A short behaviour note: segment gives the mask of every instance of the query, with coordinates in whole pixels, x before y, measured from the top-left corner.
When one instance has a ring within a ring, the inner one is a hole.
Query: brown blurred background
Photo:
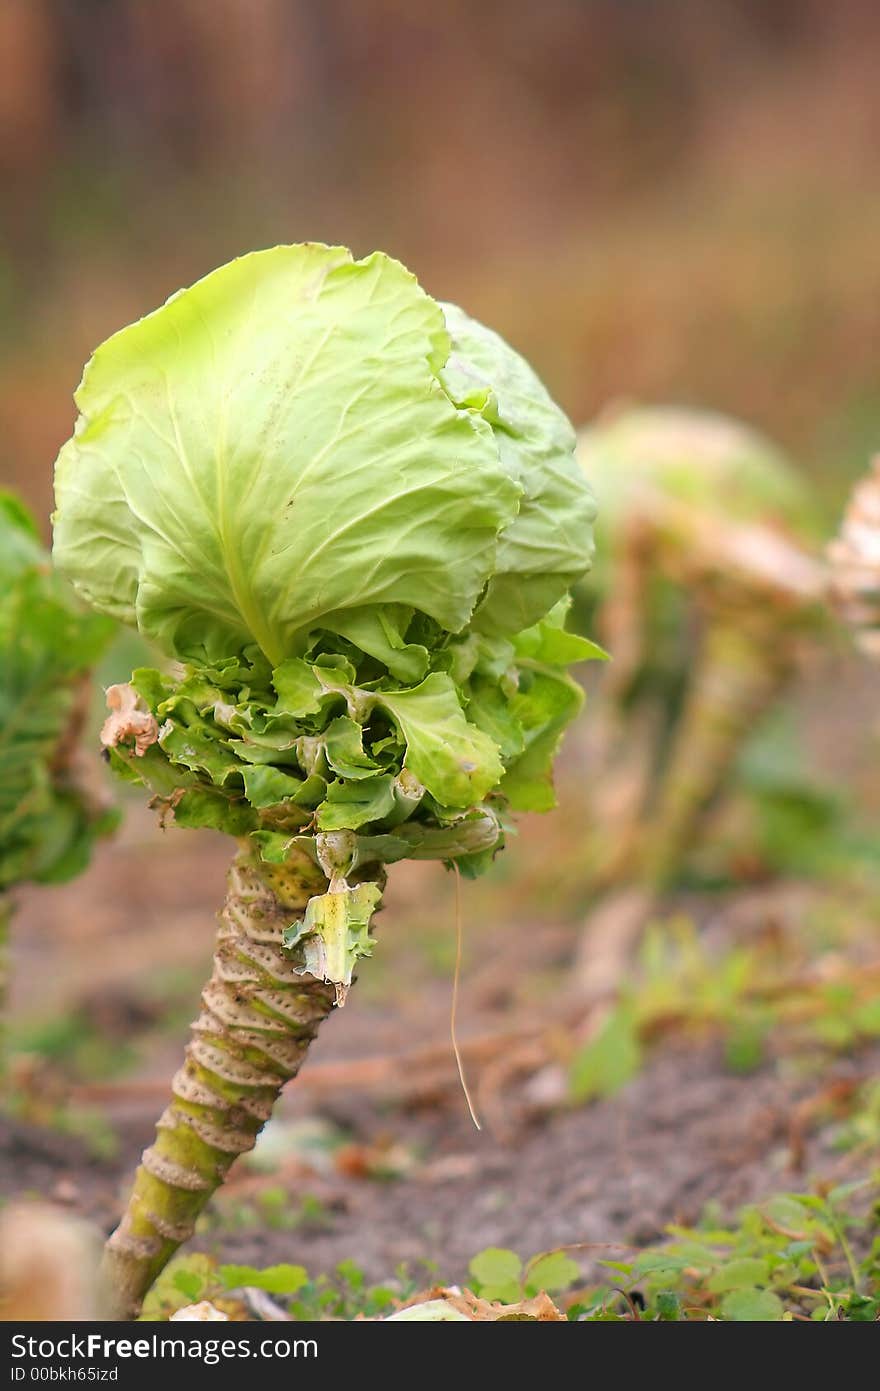
[[[70,397],[87,354],[102,338],[213,266],[254,246],[308,238],[345,242],[361,253],[381,246],[411,265],[428,289],[488,319],[529,355],[577,422],[619,395],[710,404],[754,419],[795,451],[835,508],[880,433],[876,356],[880,318],[880,187],[878,183],[880,7],[860,0],[495,0],[372,0],[4,0],[0,10],[0,164],[5,192],[0,233],[0,479],[21,486],[42,515],[51,507],[51,463],[74,418]]]

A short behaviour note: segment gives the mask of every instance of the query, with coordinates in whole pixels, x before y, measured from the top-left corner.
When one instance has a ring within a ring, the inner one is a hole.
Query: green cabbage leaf
[[[219,269],[97,348],[75,396],[81,417],[57,464],[56,562],[92,604],[139,629],[172,656],[197,662],[229,657],[256,643],[274,665],[303,649],[312,628],[334,631],[375,619],[379,605],[416,608],[452,632],[466,624],[494,568],[498,536],[517,514],[521,489],[501,463],[491,427],[478,409],[458,409],[437,375],[450,350],[443,312],[401,265],[379,254],[357,263],[342,249],[306,245],[253,253]],[[393,611],[375,636],[394,648],[399,632]]]

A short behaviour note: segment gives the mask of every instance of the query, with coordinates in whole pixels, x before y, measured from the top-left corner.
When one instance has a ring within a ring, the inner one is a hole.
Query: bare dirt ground
[[[619,1097],[552,1116],[505,1139],[473,1130],[461,1104],[391,1111],[364,1099],[338,1098],[316,1112],[345,1127],[351,1139],[347,1166],[322,1172],[298,1161],[281,1165],[270,1182],[288,1189],[292,1207],[307,1193],[318,1215],[305,1218],[295,1230],[278,1230],[257,1221],[246,1228],[205,1233],[192,1246],[234,1261],[260,1265],[295,1259],[315,1274],[330,1272],[341,1259],[353,1259],[372,1280],[388,1278],[399,1263],[433,1262],[445,1280],[461,1278],[473,1253],[496,1244],[530,1255],[566,1243],[621,1243],[639,1247],[659,1237],[669,1222],[693,1223],[710,1200],[727,1212],[786,1187],[798,1188],[819,1175],[835,1183],[849,1177],[846,1157],[832,1151],[822,1130],[807,1137],[805,1149],[792,1145],[792,1119],[797,1107],[836,1080],[877,1074],[880,1047],[841,1063],[821,1082],[769,1068],[742,1078],[725,1072],[717,1047],[699,1047],[668,1046]],[[81,1143],[48,1132],[18,1128],[4,1137],[1,1177],[6,1193],[34,1191],[65,1201],[109,1231],[117,1216],[121,1182],[152,1133],[150,1121],[143,1115],[122,1123],[122,1149],[114,1163],[90,1161]],[[391,1132],[396,1147],[419,1156],[410,1175],[380,1181],[357,1172],[357,1155],[385,1145]],[[269,1180],[241,1168],[224,1201],[247,1203]],[[304,1114],[291,1100],[285,1115]]]
[[[443,875],[402,874],[382,921],[382,956],[367,966],[347,1008],[328,1021],[299,1082],[289,1089],[273,1128],[271,1173],[240,1164],[210,1225],[193,1245],[233,1261],[263,1264],[296,1259],[316,1275],[354,1259],[371,1280],[390,1277],[399,1263],[432,1262],[444,1279],[461,1278],[472,1254],[489,1245],[509,1246],[526,1256],[566,1243],[646,1244],[672,1222],[694,1222],[709,1200],[728,1211],[783,1188],[801,1187],[819,1175],[836,1181],[846,1175],[847,1158],[832,1151],[823,1132],[795,1134],[793,1119],[837,1082],[877,1073],[880,1047],[841,1060],[821,1074],[781,1058],[746,1076],[729,1072],[717,1041],[670,1037],[653,1051],[643,1072],[616,1097],[574,1109],[534,1104],[555,1080],[553,1061],[535,1079],[514,1075],[496,1089],[491,1083],[499,1051],[481,1059],[480,1042],[549,1016],[575,936],[550,913],[537,922],[506,907],[474,930],[465,978],[461,1036],[473,1046],[469,1069],[487,1126],[477,1134],[455,1081],[448,1038],[449,961],[425,962],[426,945],[408,931],[426,901],[441,922],[449,905]],[[54,956],[48,1008],[60,1012],[84,1000],[112,1049],[151,1017],[137,980],[150,981],[157,957],[167,973],[170,956],[188,981],[193,1000],[210,951],[211,911],[221,892],[227,847],[210,838],[174,837],[162,847],[164,871],[160,885],[149,878],[154,833],[135,814],[121,843],[104,851],[90,874],[73,886],[26,898],[17,924],[20,1013],[33,1008],[37,961]],[[79,1088],[77,1095],[97,1106],[119,1138],[113,1159],[97,1159],[81,1140],[26,1123],[8,1126],[0,1150],[0,1185],[5,1194],[38,1193],[68,1204],[109,1231],[118,1216],[126,1181],[150,1135],[186,1034],[183,1019],[147,1035],[131,1077]],[[289,1224],[261,1220],[259,1198],[267,1188],[288,1193]],[[747,915],[753,924],[780,912],[779,890],[752,891]],[[301,1136],[317,1126],[333,1141],[327,1152],[302,1147]],[[742,919],[743,896],[728,902],[729,913]]]

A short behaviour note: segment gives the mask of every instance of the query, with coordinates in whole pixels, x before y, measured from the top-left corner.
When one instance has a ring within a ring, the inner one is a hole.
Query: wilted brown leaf
[[[110,686],[106,692],[107,707],[112,712],[105,721],[101,729],[100,738],[104,747],[111,748],[133,737],[135,754],[141,758],[149,747],[157,742],[159,734],[157,720],[146,708],[135,690],[127,682]]]
[[[434,1311],[439,1304],[446,1305],[453,1315],[463,1316],[471,1321],[565,1321],[565,1317],[545,1292],[509,1305],[482,1299],[466,1288],[453,1286],[436,1288],[415,1297],[405,1308],[411,1312],[428,1305],[433,1306],[430,1317],[436,1319],[439,1315]]]

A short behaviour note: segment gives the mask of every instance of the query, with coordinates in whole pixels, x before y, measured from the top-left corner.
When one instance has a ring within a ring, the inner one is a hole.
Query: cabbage
[[[618,659],[604,686],[607,716],[593,750],[594,825],[602,835],[593,854],[595,883],[641,877],[654,887],[670,881],[697,842],[708,810],[735,776],[735,765],[750,736],[789,681],[804,635],[821,622],[822,568],[817,561],[817,521],[809,490],[790,460],[758,430],[712,411],[669,406],[629,406],[605,413],[578,435],[578,458],[599,502],[598,563],[589,587],[576,595],[579,621],[606,639]]]
[[[495,335],[450,306],[444,311],[397,262],[378,254],[356,263],[345,250],[309,245],[253,253],[219,269],[97,348],[76,395],[81,417],[57,464],[56,560],[91,604],[138,628],[176,657],[197,662],[230,657],[255,643],[273,664],[308,647],[312,631],[374,627],[380,643],[400,644],[401,606],[428,616],[447,632],[461,632],[484,593],[480,623],[513,632],[540,619],[588,565],[593,504],[573,462],[574,432],[526,363]]]
[[[84,683],[88,670],[105,649],[113,626],[102,616],[82,613],[65,585],[53,573],[32,519],[16,497],[0,490],[0,894],[21,881],[56,882],[78,872],[87,861],[93,839],[108,828],[112,818],[79,783],[74,763],[77,729],[88,688]]]
[[[76,394],[80,417],[56,467],[55,559],[83,597],[97,609],[132,625],[182,666],[173,675],[139,669],[130,683],[141,714],[155,719],[155,743],[134,749],[116,724],[112,740],[116,765],[148,784],[179,825],[212,825],[254,840],[265,860],[282,860],[295,842],[326,858],[331,836],[344,873],[364,861],[436,856],[476,873],[499,847],[505,810],[552,806],[551,765],[560,735],[580,707],[581,693],[565,667],[601,651],[564,630],[568,588],[590,565],[594,501],[574,458],[573,429],[525,361],[490,330],[428,296],[403,266],[379,252],[356,262],[346,249],[309,244],[255,252],[223,266],[96,349]]]
[[[578,435],[577,457],[600,503],[599,552],[602,562],[592,577],[592,593],[614,593],[614,566],[620,543],[629,528],[670,529],[670,508],[681,505],[698,530],[686,537],[688,547],[711,554],[718,534],[730,534],[735,526],[765,525],[786,536],[808,538],[817,532],[817,521],[808,490],[790,462],[774,443],[749,425],[712,411],[671,406],[635,406],[608,413]],[[724,555],[715,556],[718,568],[723,569]]]

